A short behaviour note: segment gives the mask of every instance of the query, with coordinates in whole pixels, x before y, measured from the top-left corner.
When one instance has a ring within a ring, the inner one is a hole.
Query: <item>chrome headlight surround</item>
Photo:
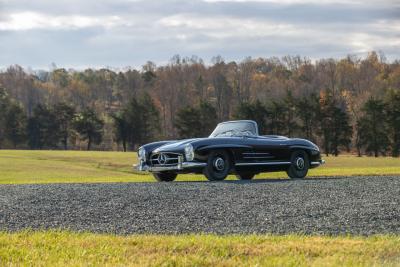
[[[142,147],[140,147],[138,151],[138,159],[141,161],[145,161],[146,159],[146,152],[144,148]]]
[[[191,144],[187,144],[184,149],[185,153],[185,157],[187,161],[192,161],[194,158],[194,150],[192,145]]]

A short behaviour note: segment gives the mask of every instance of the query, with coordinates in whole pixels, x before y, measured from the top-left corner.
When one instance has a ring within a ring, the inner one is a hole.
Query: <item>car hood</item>
[[[153,151],[154,153],[163,152],[172,152],[183,151],[186,145],[195,141],[203,140],[208,138],[195,138],[193,139],[187,139],[171,142],[161,146],[157,148]]]

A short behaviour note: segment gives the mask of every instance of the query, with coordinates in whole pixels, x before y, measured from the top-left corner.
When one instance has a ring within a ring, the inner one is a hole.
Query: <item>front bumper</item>
[[[146,164],[146,162],[141,160],[138,164],[133,166],[135,170],[142,171],[156,172],[167,171],[177,171],[194,168],[201,168],[206,166],[207,164],[203,162],[184,162],[181,156],[178,159],[178,164],[175,164],[171,166],[166,165],[162,166],[150,166]]]

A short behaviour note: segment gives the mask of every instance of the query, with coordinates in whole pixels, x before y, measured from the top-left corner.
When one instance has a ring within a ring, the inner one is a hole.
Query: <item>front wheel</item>
[[[305,177],[307,175],[309,167],[309,160],[308,156],[306,152],[301,150],[297,150],[299,151],[294,151],[291,156],[291,164],[287,171],[286,171],[289,177],[293,179],[301,179]]]
[[[231,163],[230,158],[228,152],[227,152],[223,150],[217,150],[210,152],[210,153],[207,160],[207,165],[204,169],[203,172],[206,177],[209,181],[219,181],[224,180],[227,176],[231,168]]]
[[[177,176],[177,174],[173,172],[157,172],[152,174],[157,181],[162,182],[169,182],[174,181]]]

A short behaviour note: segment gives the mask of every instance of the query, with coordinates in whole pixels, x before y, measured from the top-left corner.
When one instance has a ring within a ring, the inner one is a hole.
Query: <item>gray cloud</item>
[[[191,55],[195,54],[207,60],[218,53],[229,60],[239,60],[247,56],[259,57],[280,56],[290,54],[297,54],[313,58],[326,57],[340,57],[349,54],[363,54],[370,50],[382,50],[389,59],[399,58],[400,40],[400,6],[394,1],[383,1],[377,5],[372,1],[360,2],[343,0],[339,5],[328,0],[316,2],[311,0],[255,1],[194,1],[173,0],[145,1],[141,0],[121,1],[90,0],[85,1],[71,0],[52,1],[0,0],[0,67],[15,63],[36,68],[46,67],[52,62],[56,62],[58,66],[75,67],[94,66],[98,67],[107,66],[121,67],[126,66],[139,66],[149,60],[164,64],[173,54]]]

